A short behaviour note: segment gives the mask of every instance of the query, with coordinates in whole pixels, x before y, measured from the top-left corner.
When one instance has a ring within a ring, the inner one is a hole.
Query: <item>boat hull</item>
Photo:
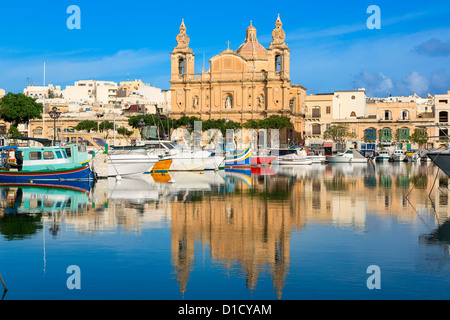
[[[350,163],[351,159],[350,157],[338,156],[334,156],[329,158],[329,162],[334,163]]]
[[[244,168],[251,167],[251,150],[249,146],[245,151],[241,152],[236,150],[232,155],[226,157],[225,160],[225,168],[232,168],[230,167],[239,168]]]
[[[277,163],[280,165],[289,166],[308,165],[312,165],[313,161],[308,159],[296,159],[294,160],[281,160]]]
[[[447,150],[443,151],[439,150],[439,151],[432,152],[428,152],[427,157],[432,161],[449,177],[450,177],[450,154]]]
[[[76,167],[71,169],[61,170],[35,171],[0,171],[0,183],[3,184],[7,183],[24,184],[40,184],[49,185],[56,184],[67,181],[91,181],[95,178],[88,164],[84,166]]]
[[[251,164],[252,166],[261,165],[268,165],[270,164],[277,159],[277,157],[263,156],[252,156],[251,159]]]

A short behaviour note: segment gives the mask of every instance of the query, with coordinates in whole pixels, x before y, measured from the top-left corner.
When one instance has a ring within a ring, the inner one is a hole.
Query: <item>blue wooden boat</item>
[[[68,157],[64,147],[26,147],[8,146],[0,148],[0,185],[17,185],[30,184],[46,186],[58,185],[66,181],[94,181],[94,175],[90,168],[89,162],[81,164],[77,156]],[[75,147],[72,152],[77,152]]]
[[[246,150],[242,151],[234,150],[235,151],[230,151],[227,153],[227,157],[225,159],[225,168],[230,167],[238,168],[251,167],[251,149],[249,146]]]
[[[236,150],[231,143],[222,143],[218,145],[218,153],[226,155],[225,160],[225,168],[250,168],[252,163],[251,162],[251,145],[244,150]]]

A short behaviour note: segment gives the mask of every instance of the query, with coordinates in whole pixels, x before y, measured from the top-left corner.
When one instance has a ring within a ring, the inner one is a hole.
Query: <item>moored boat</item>
[[[0,184],[24,184],[47,185],[57,184],[63,181],[93,181],[94,175],[90,168],[89,163],[81,164],[75,158],[69,159],[63,147],[23,147],[10,146],[0,148],[1,152]]]
[[[377,156],[376,155],[375,161],[380,162],[388,162],[391,158],[391,154],[386,150],[381,150]]]
[[[405,161],[406,157],[406,155],[404,151],[400,149],[395,149],[392,155],[392,160],[395,162],[401,162]]]

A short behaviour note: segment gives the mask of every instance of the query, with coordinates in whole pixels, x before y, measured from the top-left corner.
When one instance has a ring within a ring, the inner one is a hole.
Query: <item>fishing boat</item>
[[[388,162],[391,158],[391,154],[386,150],[381,150],[377,156],[376,155],[375,161],[378,162]]]
[[[392,155],[392,160],[395,162],[401,162],[405,161],[406,157],[406,155],[404,151],[400,149],[395,149]]]
[[[250,168],[251,166],[251,150],[250,145],[248,148],[243,151],[235,150],[227,151],[227,155],[225,158],[225,168]]]
[[[47,185],[54,185],[66,181],[93,181],[94,175],[90,168],[89,163],[82,164],[75,160],[75,156],[69,159],[63,147],[26,147],[9,146],[5,147],[1,147],[0,184],[24,184]]]

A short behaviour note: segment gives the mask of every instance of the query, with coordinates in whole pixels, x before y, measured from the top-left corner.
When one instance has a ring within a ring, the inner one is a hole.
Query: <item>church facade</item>
[[[300,141],[303,131],[303,113],[305,102],[306,90],[303,86],[291,84],[290,75],[290,50],[285,42],[285,35],[280,17],[278,15],[272,35],[273,40],[267,50],[258,42],[256,29],[252,24],[247,28],[245,42],[235,51],[229,48],[220,53],[209,60],[210,66],[208,71],[203,71],[199,74],[195,74],[195,54],[189,46],[190,39],[184,21],[180,24],[179,33],[176,38],[177,45],[171,53],[171,116],[177,118],[184,116],[196,116],[203,120],[212,119],[227,119],[243,123],[250,119],[263,119],[274,115],[287,116],[294,125],[293,132],[289,133],[292,141]]]

